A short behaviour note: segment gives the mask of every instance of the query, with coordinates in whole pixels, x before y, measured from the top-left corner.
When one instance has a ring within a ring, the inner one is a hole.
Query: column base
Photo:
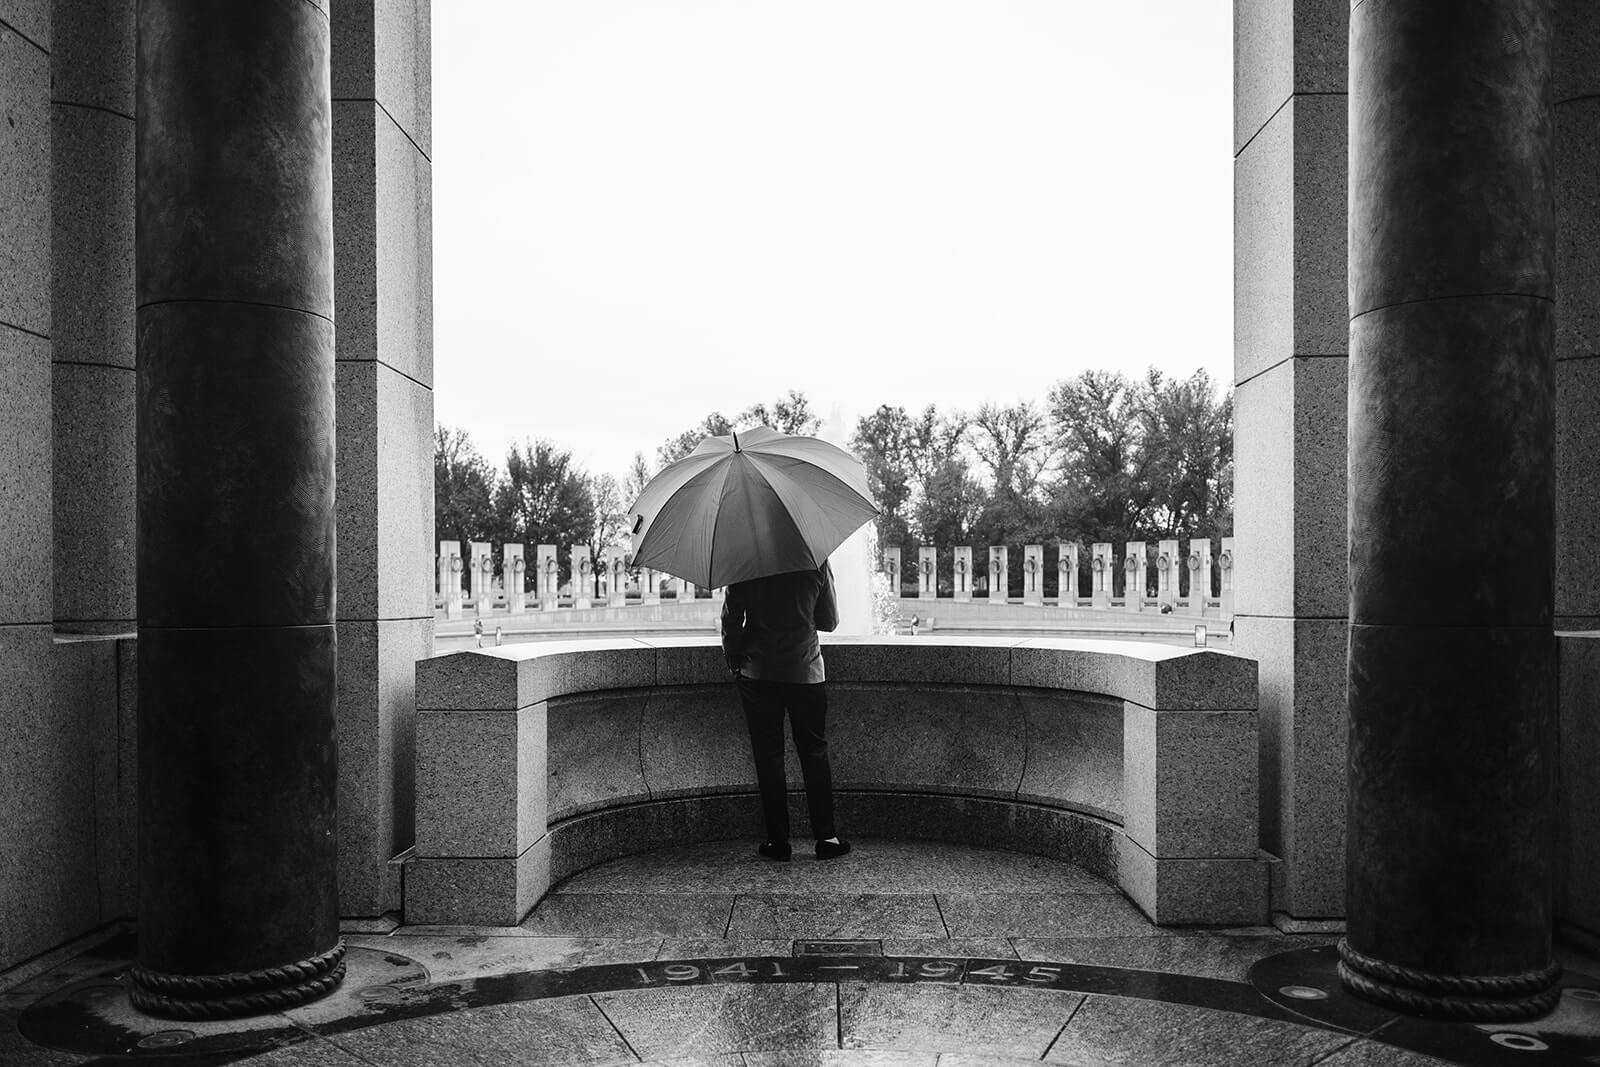
[[[1438,1018],[1497,1022],[1530,1019],[1552,1012],[1561,996],[1556,984],[1562,969],[1554,962],[1539,971],[1513,975],[1485,976],[1450,975],[1416,970],[1369,957],[1352,948],[1347,939],[1341,938],[1338,947],[1340,959],[1337,970],[1344,988],[1363,999],[1412,1014]]]
[[[316,1000],[337,989],[345,977],[345,944],[341,938],[334,948],[312,958],[287,965],[249,972],[214,975],[172,975],[136,966],[131,969],[130,1001],[136,1009],[157,1017],[191,1020],[232,1018],[280,1011]]]

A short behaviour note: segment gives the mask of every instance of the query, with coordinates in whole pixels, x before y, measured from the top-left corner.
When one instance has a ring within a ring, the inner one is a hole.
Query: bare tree
[[[973,446],[979,459],[989,469],[997,495],[1009,496],[1018,501],[1033,499],[1041,478],[1054,457],[1054,449],[1050,437],[1047,417],[1029,401],[1003,406],[985,402],[971,419]]]

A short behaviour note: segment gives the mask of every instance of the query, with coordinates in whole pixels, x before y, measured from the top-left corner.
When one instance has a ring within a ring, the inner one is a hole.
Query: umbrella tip
[[[734,450],[735,452],[739,452],[740,448],[737,435],[737,431],[730,431],[732,435]]]

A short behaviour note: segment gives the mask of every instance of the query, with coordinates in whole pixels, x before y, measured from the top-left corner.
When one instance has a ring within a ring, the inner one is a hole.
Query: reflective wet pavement
[[[799,852],[788,865],[759,859],[748,841],[668,849],[609,863],[569,878],[518,927],[401,927],[391,932],[347,933],[349,975],[339,992],[311,1006],[243,1021],[182,1024],[143,1016],[128,1006],[122,974],[133,940],[122,934],[0,994],[0,1065],[135,1062],[273,1065],[664,1064],[970,1067],[1029,1062],[1092,1064],[1375,1064],[1600,1062],[1600,984],[1596,962],[1570,957],[1567,993],[1555,1014],[1527,1025],[1480,1027],[1402,1018],[1344,995],[1332,973],[1332,935],[1287,935],[1269,927],[1219,930],[1154,928],[1114,887],[1069,865],[1003,852],[928,843],[865,839],[850,856],[822,864]]]

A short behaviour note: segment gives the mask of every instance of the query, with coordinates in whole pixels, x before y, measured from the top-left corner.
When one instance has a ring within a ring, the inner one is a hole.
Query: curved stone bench
[[[848,835],[930,838],[1005,848],[1070,860],[1113,881],[1159,923],[1257,924],[1267,920],[1267,875],[1257,847],[1256,662],[1227,653],[1131,642],[1046,639],[828,638],[829,732],[840,829]],[[407,923],[515,924],[560,879],[606,859],[688,841],[763,835],[741,705],[714,639],[664,638],[534,643],[444,654],[417,662],[416,845],[404,868],[404,908]],[[794,838],[808,837],[799,769],[788,752]]]

